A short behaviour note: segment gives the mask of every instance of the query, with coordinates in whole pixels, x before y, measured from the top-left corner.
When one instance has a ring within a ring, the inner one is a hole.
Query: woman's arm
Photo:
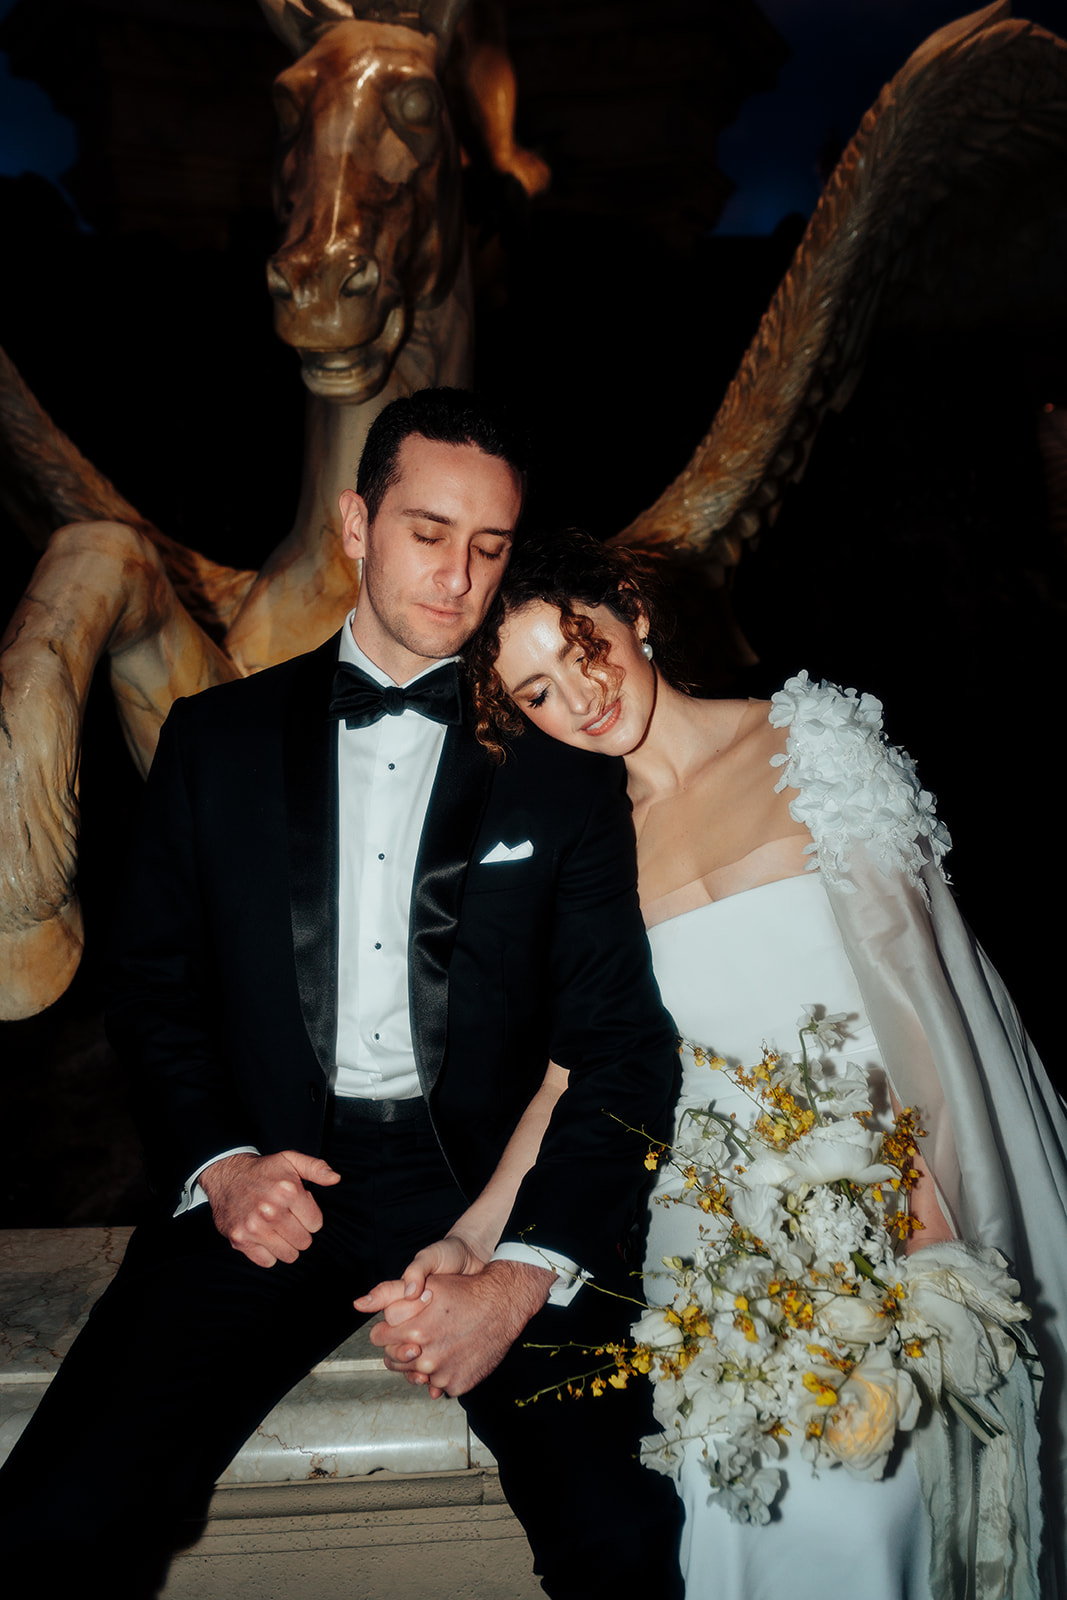
[[[905,1255],[910,1255],[926,1246],[954,1240],[958,1237],[939,1200],[936,1181],[921,1153],[916,1149],[911,1160],[918,1176],[907,1195],[907,1210],[918,1226],[907,1236],[904,1248]],[[889,1093],[894,1117],[900,1117],[903,1107],[891,1088]]]
[[[522,1181],[536,1159],[553,1110],[567,1086],[568,1072],[551,1061],[542,1084],[527,1106],[485,1188],[460,1217],[445,1238],[421,1249],[405,1270],[400,1280],[383,1282],[354,1302],[359,1311],[380,1311],[399,1298],[417,1302],[426,1290],[426,1279],[432,1274],[472,1275],[480,1272],[492,1257]]]

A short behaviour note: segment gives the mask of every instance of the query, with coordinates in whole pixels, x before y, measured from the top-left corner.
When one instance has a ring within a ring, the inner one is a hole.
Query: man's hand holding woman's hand
[[[487,1258],[482,1259],[474,1246],[456,1233],[421,1249],[405,1269],[400,1280],[384,1280],[354,1302],[356,1310],[367,1312],[382,1312],[399,1301],[410,1305],[405,1314],[397,1314],[395,1320],[399,1322],[414,1313],[415,1307],[410,1303],[430,1300],[432,1291],[427,1290],[427,1279],[432,1275],[470,1276],[484,1271]]]
[[[453,1236],[421,1250],[399,1280],[383,1282],[353,1303],[359,1311],[384,1313],[384,1320],[372,1329],[370,1342],[383,1349],[386,1368],[403,1373],[410,1382],[429,1385],[431,1397],[462,1395],[494,1370],[524,1327],[546,1301],[556,1274],[550,1269],[508,1261],[483,1262],[462,1240]]]

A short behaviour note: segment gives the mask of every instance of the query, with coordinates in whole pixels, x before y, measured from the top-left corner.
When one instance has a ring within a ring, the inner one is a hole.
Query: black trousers
[[[0,1543],[7,1575],[34,1583],[39,1592],[98,1574],[121,1600],[153,1595],[162,1583],[171,1554],[198,1534],[215,1480],[270,1409],[363,1321],[351,1301],[382,1278],[397,1277],[418,1247],[445,1233],[464,1205],[426,1118],[409,1122],[347,1124],[326,1151],[343,1181],[317,1193],[325,1225],[295,1263],[258,1268],[217,1234],[206,1206],[138,1228],[115,1280],[99,1301],[0,1475]],[[682,1512],[672,1484],[635,1461],[639,1438],[654,1429],[646,1385],[561,1404],[548,1397],[528,1407],[514,1403],[581,1367],[525,1344],[595,1344],[623,1336],[633,1309],[586,1287],[568,1309],[545,1307],[496,1371],[463,1400],[475,1430],[496,1454],[508,1500],[526,1530],[546,1593],[563,1600],[605,1591],[615,1598],[682,1595],[676,1555]]]

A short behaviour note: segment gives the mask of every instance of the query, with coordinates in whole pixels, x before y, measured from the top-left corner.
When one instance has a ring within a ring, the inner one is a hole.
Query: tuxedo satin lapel
[[[337,636],[300,661],[293,677],[284,730],[284,762],[288,840],[292,938],[300,1002],[306,1031],[325,1075],[332,1078],[336,1043],[338,936],[338,859],[337,724],[326,716],[338,651]]]
[[[461,895],[471,855],[489,795],[494,768],[489,756],[466,725],[448,730],[427,814],[414,879],[409,950],[409,985],[413,1039],[417,1066],[424,1093],[429,1095],[440,1072],[447,1036],[448,1006],[448,968],[456,932]]]

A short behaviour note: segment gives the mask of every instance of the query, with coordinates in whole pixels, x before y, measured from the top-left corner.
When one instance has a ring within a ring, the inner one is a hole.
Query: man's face
[[[403,441],[398,456],[399,478],[387,491],[373,523],[368,522],[365,501],[353,491],[345,491],[340,500],[345,555],[363,561],[362,583],[353,626],[355,640],[367,656],[401,685],[434,661],[455,654],[480,624],[503,576],[521,506],[521,491],[517,476],[507,463],[470,445],[449,445],[412,435]]]

